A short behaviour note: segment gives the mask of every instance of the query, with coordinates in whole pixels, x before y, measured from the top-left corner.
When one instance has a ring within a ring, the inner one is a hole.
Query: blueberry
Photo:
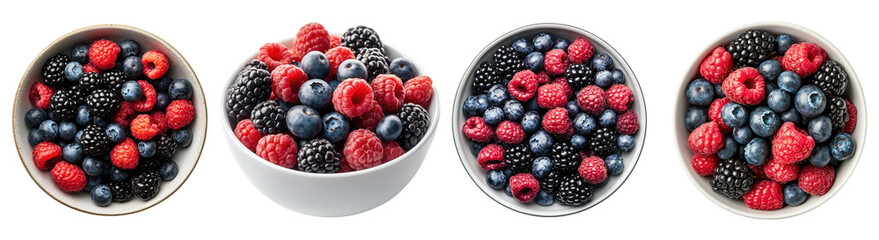
[[[723,148],[722,148],[718,151],[716,155],[721,159],[725,159],[724,160],[732,158],[736,153],[738,146],[737,142],[731,137],[725,137],[724,139],[724,143]]]
[[[296,105],[298,106],[291,107],[286,116],[286,123],[291,133],[298,138],[303,139],[310,139],[319,135],[322,131],[322,127],[321,118],[318,112],[313,108],[303,105]]]
[[[607,170],[607,174],[614,176],[620,175],[623,171],[624,170],[624,166],[623,159],[617,154],[611,154],[605,158],[605,165]]]
[[[486,143],[481,143],[473,141],[469,141],[469,145],[471,152],[474,156],[478,156],[478,154],[481,150],[483,148],[486,146]]]
[[[332,112],[325,115],[322,119],[322,126],[318,126],[318,128],[323,128],[322,134],[324,138],[334,143],[341,141],[347,138],[350,130],[350,122],[340,113],[336,112]],[[298,114],[303,116],[298,117],[304,121],[308,120],[303,118],[311,118],[311,116],[306,114]],[[389,116],[393,116],[397,118],[393,115],[388,115],[380,121],[377,127],[382,125],[382,123]],[[312,111],[314,110],[306,107],[301,109],[302,112]],[[291,115],[288,113],[287,117],[288,121],[288,128],[290,125],[290,121]],[[389,132],[383,137],[392,137]],[[392,126],[382,126],[382,128],[392,128]],[[395,123],[390,123],[390,119],[387,125],[392,125]],[[290,108],[293,109],[298,107],[296,106]],[[384,135],[378,135],[381,137]]]
[[[544,52],[549,51],[552,47],[553,43],[552,38],[548,33],[542,32],[536,35],[533,39],[533,45],[536,51]]]
[[[573,127],[576,133],[582,135],[587,136],[591,134],[596,131],[598,125],[595,119],[591,115],[584,113],[580,113],[575,116],[573,123]]]
[[[688,110],[685,119],[685,124],[688,130],[692,131],[703,124],[709,121],[706,109],[703,107],[695,106],[691,106]]]
[[[619,135],[617,139],[617,145],[620,150],[624,151],[628,151],[632,149],[633,149],[635,142],[634,137],[630,135]]]
[[[462,106],[462,110],[466,118],[467,117],[480,116],[486,111],[489,106],[488,99],[487,95],[482,94],[480,95],[467,97]]]
[[[794,183],[790,183],[783,187],[783,199],[785,203],[790,206],[797,206],[801,204],[805,201],[808,196],[798,185],[795,181]],[[785,36],[787,35],[782,35]]]
[[[808,134],[813,138],[816,143],[822,143],[830,139],[832,132],[832,128],[831,119],[824,115],[822,115],[813,119],[809,121],[807,128]]]
[[[74,138],[74,142],[80,142],[81,136],[83,132],[82,130],[78,130]]]
[[[288,111],[292,104],[288,103],[282,99],[278,98],[274,100],[284,111],[284,112]]]
[[[536,111],[532,110],[525,113],[521,121],[521,126],[525,132],[529,134],[535,132],[540,129],[542,124],[541,121],[541,115]]]
[[[99,185],[104,184],[104,177],[102,176],[86,176],[87,180],[87,184],[86,185],[83,189],[83,191],[91,192],[93,189]]]
[[[745,147],[745,160],[750,164],[759,166],[764,164],[770,151],[768,143],[764,139],[760,138],[753,138]]]
[[[512,197],[512,194],[511,189],[509,185],[507,185],[505,189],[505,194],[511,197]]]
[[[617,117],[615,112],[611,109],[606,109],[599,117],[599,123],[601,126],[610,128],[615,127]]]
[[[616,84],[623,84],[625,81],[625,75],[622,70],[618,69],[613,69],[612,72],[611,70],[613,82]]]
[[[601,53],[602,54],[597,54],[593,56],[590,65],[594,71],[610,70],[614,68],[614,61],[609,55]]]
[[[830,149],[827,145],[821,144],[822,145],[817,145],[813,148],[811,153],[808,158],[808,162],[812,165],[818,167],[822,167],[827,165],[831,160],[831,156]]]
[[[404,58],[397,58],[390,62],[389,69],[390,73],[395,75],[399,78],[404,82],[419,75],[418,71],[414,64],[408,60]]]
[[[541,107],[540,107],[536,97],[533,97],[525,104],[526,110],[541,110]]]
[[[538,191],[537,195],[534,199],[533,201],[537,204],[541,206],[549,206],[553,204],[555,200],[554,195],[542,190]]]
[[[489,89],[488,96],[488,100],[491,105],[496,106],[501,106],[509,97],[509,95],[506,87],[505,86],[500,84],[496,84]]]
[[[492,170],[487,173],[486,177],[486,181],[489,186],[490,187],[494,189],[502,189],[506,184],[507,179],[502,171],[503,170]]]
[[[101,127],[107,127],[109,123],[106,119],[99,116],[94,116],[93,119],[93,123],[98,126]]]
[[[571,145],[576,149],[582,149],[587,146],[587,138],[581,135],[573,135],[572,137],[571,135],[570,141]]]
[[[367,79],[368,75],[368,71],[365,65],[361,61],[354,59],[349,59],[342,62],[338,68],[337,73],[337,79],[342,80],[352,78]]]
[[[747,144],[751,141],[753,134],[751,128],[747,127],[743,127],[745,128],[734,128],[733,131],[733,137],[738,143],[743,145]]]
[[[124,127],[119,124],[115,123],[113,123],[108,125],[105,131],[109,140],[115,143],[118,143],[123,141],[126,137],[126,131]]]
[[[78,62],[82,64],[87,64],[89,61],[88,50],[89,52],[89,45],[83,44],[76,44],[71,51],[71,56],[72,60]]]
[[[519,101],[510,99],[506,102],[505,102],[503,110],[504,110],[504,114],[506,118],[513,121],[517,121],[521,119],[523,116],[525,111],[524,107]]]
[[[193,136],[192,132],[190,128],[183,128],[173,131],[171,134],[172,139],[176,142],[178,147],[186,147],[190,146],[193,140]]]
[[[493,106],[487,109],[484,113],[483,118],[486,123],[492,126],[496,126],[497,125],[504,120],[505,116],[504,112],[501,108],[496,106]]]
[[[595,82],[599,87],[606,88],[610,86],[615,83],[612,72],[608,70],[602,70],[595,74]]]
[[[800,88],[802,83],[800,77],[797,73],[790,71],[784,71],[778,75],[776,82],[779,88],[787,92],[792,94],[797,93]]]
[[[306,74],[310,79],[325,79],[328,75],[330,69],[330,65],[327,57],[322,52],[316,51],[312,51],[303,56],[299,66]]]
[[[82,169],[87,175],[92,176],[98,176],[102,174],[105,170],[105,162],[102,161],[92,157],[85,157],[82,164]]]
[[[299,90],[298,96],[301,103],[307,106],[317,109],[325,109],[332,106],[332,99],[333,91],[331,91],[331,88],[328,83],[321,79],[311,79],[302,84]]]
[[[571,100],[566,103],[565,108],[567,110],[569,119],[570,118],[572,118],[575,116],[579,113],[580,113],[580,109],[578,105],[576,100]]]
[[[782,118],[782,122],[792,122],[796,123],[800,122],[800,117],[795,108],[791,108],[786,111],[780,114],[781,120]]]
[[[812,118],[817,116],[824,112],[826,105],[826,97],[824,93],[817,87],[813,85],[806,85],[799,89],[796,94],[794,99],[794,103],[795,107],[800,114],[804,117],[808,118]]]
[[[769,137],[775,134],[781,125],[781,120],[775,112],[770,109],[762,106],[755,109],[751,112],[750,119],[750,127],[755,135],[763,137]]]
[[[564,51],[567,52],[567,50],[570,44],[570,41],[564,38],[558,38],[557,40],[556,38],[554,45],[553,44],[553,49],[559,49]]]
[[[120,52],[120,57],[139,56],[140,54],[139,44],[133,40],[127,39],[119,43],[118,45],[121,51]]]
[[[46,111],[37,108],[33,108],[29,110],[28,110],[25,115],[25,123],[27,127],[31,128],[35,128],[39,127],[40,124],[48,118],[47,115]]]
[[[127,81],[123,83],[121,90],[121,95],[124,101],[132,102],[136,101],[142,97],[143,93],[143,89],[141,85],[136,81]]]
[[[59,127],[57,123],[55,121],[51,120],[45,120],[39,125],[38,132],[40,136],[43,141],[54,141],[58,136]]]
[[[58,122],[56,121],[60,121],[60,119],[59,119],[50,111],[48,111],[47,114],[47,118],[48,120],[52,120]]]
[[[767,97],[767,106],[774,111],[779,112],[783,112],[789,109],[791,104],[791,98],[788,93],[781,89],[778,89],[771,91]]]
[[[75,82],[79,80],[82,76],[84,73],[83,67],[80,63],[75,61],[71,61],[65,66],[64,71],[63,71],[67,80],[71,82]]]
[[[77,165],[83,160],[84,154],[83,150],[82,149],[78,143],[72,143],[64,146],[62,150],[62,158],[66,161]]]
[[[122,63],[122,69],[124,74],[130,79],[138,78],[142,73],[144,67],[140,57],[136,56],[129,56],[125,57]]]
[[[91,198],[95,205],[103,207],[108,206],[112,201],[112,194],[109,187],[103,184],[101,184],[94,187],[90,193]]]
[[[37,129],[31,129],[29,132],[28,136],[28,140],[31,145],[31,146],[35,146],[42,142],[43,141],[41,135],[40,137],[39,130]]]
[[[58,137],[62,140],[69,141],[73,140],[77,131],[77,128],[75,123],[71,122],[62,122],[59,126],[58,133]]]
[[[190,99],[193,93],[193,87],[190,81],[183,79],[176,79],[168,86],[168,94],[171,99],[176,100],[182,100],[180,99],[186,100]]]
[[[531,136],[528,142],[531,152],[539,156],[543,156],[547,154],[550,150],[553,143],[553,137],[543,130],[539,130]]]
[[[154,156],[156,152],[157,144],[153,141],[142,141],[137,143],[137,147],[139,154],[140,157],[148,158]]]
[[[775,60],[770,59],[762,62],[758,67],[758,71],[766,81],[776,81],[777,78],[782,71],[782,67],[781,63]]]
[[[725,93],[724,93],[722,88],[722,84],[714,84],[713,83],[714,87],[715,98],[722,98],[726,97]]]
[[[164,181],[170,181],[174,179],[178,173],[179,169],[178,170],[178,165],[173,161],[166,161],[159,167],[158,172],[159,174]]]
[[[119,168],[113,165],[110,169],[110,174],[111,181],[116,182],[122,182],[128,180],[129,176],[129,173],[125,170]]]
[[[841,132],[834,135],[829,144],[830,149],[832,157],[837,160],[842,161],[849,159],[854,155],[856,146],[852,137],[849,133]]]
[[[780,35],[776,38],[776,39],[778,55],[784,55],[787,50],[796,42],[794,40],[790,35],[784,34]]]
[[[721,112],[721,118],[724,124],[728,126],[733,128],[737,128],[745,126],[748,120],[748,112],[746,108],[740,104],[733,102],[729,102],[722,107]]]
[[[764,93],[769,93],[775,90],[780,89],[777,85],[776,83],[772,82],[766,82],[765,85]]]
[[[552,170],[553,166],[552,161],[547,157],[543,156],[535,159],[532,163],[532,169],[531,173],[537,178],[542,178],[546,176]]]
[[[164,110],[170,104],[171,100],[167,93],[157,93],[156,96],[156,105],[154,106],[154,110]]]
[[[711,83],[706,80],[702,79],[696,79],[689,84],[687,88],[686,95],[687,100],[690,104],[700,106],[707,106],[711,104],[715,97],[714,88]]]
[[[154,80],[152,83],[155,91],[158,93],[167,93],[167,91],[169,87],[173,81],[173,79],[167,76],[164,76],[158,80]]]
[[[395,141],[399,137],[402,132],[402,123],[398,116],[390,114],[382,118],[378,123],[376,127],[376,134],[380,140],[385,141]]]
[[[520,56],[524,55],[528,55],[530,53],[534,51],[534,49],[530,42],[525,38],[524,37],[516,40],[512,42],[512,47]]]
[[[532,52],[525,57],[524,64],[525,67],[533,72],[539,72],[543,70],[544,68],[543,64],[544,62],[544,57],[543,53],[539,52]]]

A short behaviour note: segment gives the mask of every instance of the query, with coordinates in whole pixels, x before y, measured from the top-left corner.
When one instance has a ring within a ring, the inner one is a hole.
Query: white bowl
[[[428,111],[431,123],[426,134],[416,146],[398,158],[375,167],[359,171],[328,174],[309,173],[285,168],[269,162],[247,149],[236,137],[233,132],[235,124],[230,122],[225,113],[226,91],[235,81],[239,71],[252,59],[256,59],[258,54],[253,54],[237,68],[225,85],[220,102],[224,134],[238,165],[254,186],[275,203],[294,211],[308,215],[330,217],[351,215],[367,211],[381,205],[394,197],[411,181],[423,162],[433,138],[439,117],[439,108],[438,93],[435,88]],[[392,59],[406,56],[385,43],[384,48],[387,56]],[[279,43],[289,47],[295,39],[288,39]],[[417,67],[423,76],[423,68]]]
[[[110,24],[85,27],[63,35],[48,46],[37,56],[29,66],[22,79],[17,92],[13,109],[12,128],[17,149],[23,164],[35,183],[51,197],[64,205],[83,212],[100,215],[121,215],[135,213],[156,205],[169,197],[187,180],[197,163],[204,144],[207,125],[207,112],[203,91],[197,76],[181,54],[169,44],[157,36],[140,29],[123,25]],[[197,116],[191,126],[194,138],[192,144],[185,148],[179,148],[173,158],[178,165],[179,171],[177,176],[171,181],[162,183],[158,195],[149,201],[144,201],[136,198],[124,203],[113,202],[109,206],[101,207],[94,204],[88,193],[67,193],[60,190],[55,184],[49,171],[41,171],[36,168],[32,155],[33,148],[28,141],[28,133],[29,129],[24,122],[24,114],[33,107],[27,94],[34,83],[41,79],[41,70],[44,63],[51,57],[61,53],[68,55],[75,45],[81,43],[89,44],[103,38],[117,42],[127,39],[131,39],[139,43],[141,50],[158,50],[166,55],[171,65],[166,75],[175,78],[181,78],[189,80],[194,88],[192,101],[196,109]]]
[[[680,161],[689,178],[700,192],[716,204],[734,213],[744,216],[763,219],[775,219],[791,217],[804,213],[816,208],[831,198],[839,191],[849,178],[858,162],[865,144],[866,126],[866,107],[861,85],[854,71],[845,57],[835,46],[818,34],[808,29],[794,24],[779,22],[764,22],[746,25],[732,30],[723,35],[719,39],[705,47],[696,57],[681,81],[677,98],[674,119],[675,125],[676,139],[681,157]],[[852,135],[855,140],[856,146],[856,153],[851,159],[843,161],[836,171],[836,181],[828,193],[822,196],[811,196],[800,206],[786,206],[782,209],[771,211],[754,210],[747,207],[742,200],[732,200],[712,191],[708,178],[699,176],[692,168],[691,161],[694,155],[688,146],[687,141],[689,133],[685,125],[685,116],[689,105],[684,94],[689,83],[696,78],[700,78],[699,67],[702,61],[714,49],[735,39],[749,29],[762,29],[777,34],[787,34],[793,37],[797,42],[811,42],[817,44],[825,50],[829,58],[837,61],[844,66],[849,78],[848,88],[843,96],[857,106],[858,111],[856,128]]]
[[[492,42],[483,49],[472,62],[463,76],[458,88],[455,102],[453,107],[452,132],[458,154],[463,166],[479,189],[495,201],[508,208],[521,213],[538,216],[561,216],[576,213],[590,208],[600,203],[614,193],[625,181],[634,169],[642,150],[646,132],[646,107],[643,94],[633,71],[620,54],[607,43],[595,35],[589,32],[576,27],[560,24],[544,23],[524,26],[507,33]],[[466,119],[461,111],[461,107],[466,98],[472,95],[472,77],[479,64],[486,61],[491,61],[492,55],[500,45],[509,45],[515,40],[521,37],[529,39],[541,32],[547,32],[555,38],[562,37],[572,41],[578,37],[582,37],[590,41],[594,47],[596,54],[603,53],[610,55],[613,59],[615,66],[622,70],[626,76],[625,85],[633,91],[635,98],[632,108],[638,116],[641,125],[639,130],[634,136],[636,145],[631,151],[621,154],[624,164],[624,171],[618,176],[609,176],[606,185],[594,190],[591,201],[581,206],[574,207],[566,206],[556,203],[550,206],[541,206],[534,203],[522,203],[504,193],[504,190],[496,190],[489,187],[486,182],[487,171],[483,170],[478,164],[475,154],[470,151],[468,139],[462,134],[461,130]]]

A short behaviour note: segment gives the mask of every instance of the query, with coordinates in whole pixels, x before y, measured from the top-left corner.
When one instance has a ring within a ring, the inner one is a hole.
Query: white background
[[[731,28],[757,21],[785,21],[811,28],[835,44],[854,66],[867,94],[877,89],[877,38],[875,4],[866,6],[838,1],[770,3],[766,1],[667,2],[577,1],[478,2],[418,1],[390,2],[287,1],[274,3],[243,1],[217,3],[138,1],[34,3],[30,1],[4,2],[0,10],[1,37],[0,54],[0,112],[10,113],[15,89],[28,64],[46,45],[67,32],[92,24],[115,23],[131,25],[152,32],[169,42],[183,54],[195,70],[205,90],[212,119],[204,153],[190,179],[168,200],[146,211],[127,216],[105,217],[84,214],[55,202],[32,182],[15,151],[8,117],[2,117],[0,145],[0,183],[3,187],[0,205],[0,238],[7,239],[62,237],[68,239],[180,238],[184,237],[229,238],[393,238],[507,238],[586,239],[600,237],[649,238],[659,236],[681,238],[802,237],[817,238],[849,236],[876,237],[877,193],[874,172],[879,171],[874,150],[866,150],[856,171],[842,191],[825,204],[806,214],[783,220],[754,220],[725,211],[700,194],[683,173],[672,137],[673,105],[680,79],[701,49]],[[442,118],[429,156],[414,179],[396,198],[369,212],[343,218],[321,218],[302,215],[276,205],[251,186],[229,154],[217,119],[222,86],[238,65],[263,44],[295,36],[301,24],[317,21],[334,33],[362,23],[377,29],[383,41],[406,53],[433,79],[442,101]],[[520,26],[540,22],[556,22],[575,25],[600,36],[622,54],[635,71],[648,101],[649,129],[643,155],[629,180],[610,199],[587,211],[567,217],[545,218],[528,216],[506,209],[486,196],[468,178],[454,150],[450,129],[452,102],[461,76],[477,52],[498,36]],[[875,97],[868,94],[869,112],[875,115]],[[872,120],[868,136],[879,129]]]

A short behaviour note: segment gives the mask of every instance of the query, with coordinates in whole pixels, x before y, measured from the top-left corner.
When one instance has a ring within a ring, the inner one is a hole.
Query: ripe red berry
[[[465,136],[469,139],[473,141],[486,143],[491,141],[494,136],[494,130],[485,122],[483,118],[479,117],[470,117],[465,123],[462,130]]]
[[[720,160],[716,155],[703,155],[695,154],[691,160],[691,164],[695,172],[701,176],[709,176],[713,175],[716,168]]]
[[[708,116],[711,121],[717,123],[722,133],[730,133],[732,130],[732,128],[728,126],[723,122],[721,117],[722,111],[723,106],[732,101],[727,97],[723,97],[725,98],[716,99],[710,104],[708,111]]]
[[[131,121],[130,127],[131,135],[135,138],[139,140],[150,140],[158,134],[160,130],[157,124],[153,122],[151,116],[147,114],[140,114]]]
[[[309,80],[308,77],[303,70],[296,66],[291,64],[278,66],[271,72],[272,88],[274,95],[288,103],[295,104],[299,104],[299,100],[298,93],[301,86],[304,82]]]
[[[781,62],[784,70],[796,72],[801,77],[805,77],[815,73],[824,62],[827,57],[825,50],[813,43],[803,42],[804,43],[793,44],[786,52]]]
[[[138,149],[136,144],[133,140],[129,138],[124,138],[126,139],[119,143],[110,151],[111,162],[113,165],[121,169],[134,169],[138,165],[139,159],[139,154]]]
[[[750,67],[746,67],[734,71],[723,81],[722,86],[723,91],[730,100],[745,105],[755,105],[760,103],[765,97],[765,83],[763,78],[759,71]]]
[[[433,95],[433,91],[432,82],[431,78],[427,76],[419,76],[409,80],[404,83],[403,88],[404,103],[412,103],[420,105],[426,109],[429,108],[430,102]]]
[[[46,110],[50,105],[50,99],[53,93],[53,89],[41,81],[37,81],[32,87],[29,96],[30,99],[35,108]]]
[[[286,64],[290,64],[293,59],[292,53],[290,52],[288,48],[278,43],[267,43],[260,48],[258,56],[258,60],[265,63],[269,71],[273,71],[275,69],[279,66]]]
[[[349,48],[336,45],[336,46],[327,51],[326,56],[330,64],[330,68],[329,73],[327,79],[336,79],[337,70],[341,63],[349,59],[355,59],[356,57],[353,52]]]
[[[856,107],[852,102],[847,99],[845,100],[846,104],[847,111],[849,114],[849,119],[846,123],[843,129],[841,130],[842,132],[853,133],[854,130],[857,123],[857,117],[858,111]]]
[[[707,122],[696,128],[689,134],[688,141],[688,146],[695,154],[702,155],[713,155],[722,148],[724,143],[723,136],[715,122]]]
[[[402,148],[398,143],[394,141],[389,141],[391,142],[382,142],[383,150],[383,158],[381,163],[383,164],[391,161],[403,155],[405,152]],[[350,165],[346,163],[342,166],[348,165],[348,168],[350,168]]]
[[[54,167],[55,164],[62,160],[62,151],[61,147],[52,142],[42,142],[34,147],[33,154],[33,159],[35,164],[38,169],[43,170],[48,170]]]
[[[189,125],[193,121],[195,117],[195,110],[193,105],[191,101],[185,100],[176,100],[171,102],[168,106],[166,110],[167,125],[172,129],[177,130]]]
[[[495,133],[500,141],[510,144],[517,144],[521,142],[525,137],[525,133],[521,126],[517,123],[512,121],[507,120],[500,123],[497,127]]]
[[[774,181],[781,183],[785,183],[797,179],[800,168],[798,163],[783,164],[773,158],[772,158],[763,165],[763,169],[766,177]]]
[[[169,60],[164,54],[160,52],[155,50],[151,50],[143,54],[141,61],[143,65],[143,74],[149,78],[154,80],[162,77],[166,73],[170,66]]]
[[[538,105],[542,108],[546,109],[550,109],[558,107],[564,107],[567,102],[567,96],[563,87],[557,84],[548,84],[538,87],[537,98]]]
[[[234,129],[234,133],[238,140],[247,148],[254,153],[258,142],[263,137],[253,125],[251,119],[244,119],[246,120],[239,121]]]
[[[581,177],[591,184],[598,184],[606,180],[607,176],[607,171],[604,160],[599,157],[595,156],[584,158],[578,168],[578,172]]]
[[[294,51],[299,58],[312,51],[325,52],[331,48],[330,35],[320,23],[308,23],[300,28],[300,29],[293,44]]]
[[[155,105],[157,101],[157,94],[153,86],[148,81],[140,80],[136,82],[141,86],[142,90],[142,95],[132,106],[136,111],[141,112],[147,112],[151,110]]]
[[[581,89],[577,96],[577,104],[581,110],[589,114],[593,115],[597,115],[602,113],[605,109],[607,104],[607,100],[605,95],[604,90],[597,86],[593,85],[589,85]]]
[[[125,101],[121,101],[119,110],[115,114],[112,119],[113,122],[121,125],[124,127],[129,127],[131,122],[135,117],[137,112],[134,108],[134,103]]]
[[[482,148],[478,154],[477,161],[480,166],[483,170],[489,171],[498,169],[502,169],[506,167],[506,163],[504,160],[504,149],[500,146],[495,144],[491,144]]]
[[[350,78],[343,81],[337,86],[333,93],[332,102],[335,110],[351,118],[358,117],[368,111],[372,106],[374,99],[373,91],[369,84],[363,79]]]
[[[634,95],[630,89],[626,85],[620,84],[615,84],[608,88],[605,93],[607,98],[607,103],[609,108],[612,109],[618,113],[624,112],[629,109],[630,104],[634,101]]]
[[[111,41],[105,39],[101,39],[94,42],[90,47],[88,53],[89,58],[89,62],[95,67],[102,70],[106,70],[110,69],[114,67],[118,56],[121,49],[117,44]]]
[[[356,170],[362,170],[377,166],[382,163],[383,155],[383,148],[382,143],[378,137],[373,132],[363,129],[351,131],[344,146],[344,155],[350,167]]]
[[[266,135],[259,140],[256,147],[256,155],[270,162],[285,168],[294,168],[297,163],[298,146],[292,137],[286,134],[275,134],[271,135]]]
[[[817,167],[810,165],[806,165],[800,171],[798,181],[798,185],[802,190],[811,195],[820,196],[825,194],[830,190],[834,183],[836,175],[834,167],[831,166]]]
[[[511,192],[514,198],[521,202],[529,202],[536,197],[540,189],[539,183],[535,177],[529,173],[520,173],[511,177],[509,181]]]
[[[568,47],[567,52],[569,59],[571,63],[579,64],[586,60],[590,59],[593,53],[594,53],[594,49],[591,43],[587,40],[581,37],[573,41]]]
[[[572,122],[568,115],[567,109],[559,107],[548,111],[544,116],[542,120],[542,124],[544,129],[549,133],[559,135],[564,135],[572,131]]]
[[[382,74],[372,80],[371,87],[373,88],[375,101],[377,101],[384,111],[390,113],[398,111],[404,103],[404,99],[403,84],[401,79],[395,75],[391,74]]]
[[[638,116],[631,109],[621,114],[617,115],[616,129],[619,133],[629,135],[636,133],[639,129],[640,125],[639,123]]]
[[[777,182],[767,180],[763,180],[758,182],[752,187],[751,191],[743,195],[744,202],[749,208],[759,210],[776,210],[782,208],[784,205],[784,199],[782,191],[781,184]]]
[[[790,164],[798,162],[805,159],[810,155],[812,150],[815,145],[814,139],[803,130],[798,128],[791,122],[784,122],[772,139],[772,157],[781,164]]]
[[[537,81],[537,75],[529,70],[526,70],[515,73],[513,77],[509,83],[507,87],[510,94],[517,99],[522,102],[526,102],[532,98],[536,94],[538,86]]]
[[[726,51],[723,47],[717,47],[704,59],[700,66],[700,73],[704,78],[714,84],[721,84],[726,78],[733,66],[733,61],[730,53]]]
[[[544,68],[547,73],[551,75],[556,75],[563,74],[568,67],[569,61],[567,54],[563,50],[559,49],[554,49],[549,51],[545,54],[544,61]]]
[[[67,161],[61,161],[54,165],[51,171],[51,175],[55,183],[62,191],[69,192],[77,192],[83,189],[87,183],[87,178],[85,172],[77,166],[66,162]]]
[[[383,112],[382,107],[375,101],[373,101],[373,105],[370,110],[366,112],[360,116],[352,120],[355,128],[360,128],[369,130],[374,132],[378,123],[385,115]]]

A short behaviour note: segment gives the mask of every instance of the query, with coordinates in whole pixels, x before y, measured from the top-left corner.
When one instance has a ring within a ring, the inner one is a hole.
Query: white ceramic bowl
[[[695,58],[681,81],[677,97],[674,117],[676,137],[681,158],[679,160],[690,179],[699,191],[716,204],[734,213],[754,218],[767,219],[773,219],[784,218],[798,215],[816,208],[834,196],[843,186],[850,177],[858,162],[865,144],[866,126],[866,107],[862,88],[854,71],[845,57],[835,46],[818,34],[808,29],[794,24],[779,22],[763,22],[746,25],[732,30],[723,35],[717,40],[705,47]],[[836,181],[828,193],[822,196],[811,196],[800,206],[786,206],[782,209],[771,211],[754,210],[747,207],[742,200],[732,200],[712,191],[709,178],[700,176],[692,169],[691,160],[694,155],[688,146],[687,141],[689,133],[685,125],[685,116],[689,105],[684,94],[689,82],[700,77],[699,66],[703,60],[714,49],[733,40],[749,29],[762,29],[777,34],[787,34],[793,37],[797,42],[811,42],[817,44],[825,50],[829,58],[837,61],[844,66],[849,78],[847,90],[843,96],[854,104],[858,109],[856,129],[852,134],[856,144],[856,153],[851,159],[843,161],[840,167],[836,169]]]
[[[474,59],[463,76],[458,88],[453,108],[452,131],[453,137],[459,157],[465,169],[478,187],[493,200],[506,207],[521,213],[538,216],[561,216],[576,213],[590,208],[600,203],[614,193],[625,181],[631,173],[636,165],[642,150],[647,128],[646,107],[643,94],[634,73],[623,57],[607,43],[595,35],[579,28],[561,24],[544,23],[524,26],[507,33],[487,45]],[[475,154],[470,151],[468,139],[463,135],[461,130],[466,119],[462,111],[462,105],[466,98],[472,95],[472,82],[473,76],[480,63],[492,60],[492,55],[500,45],[509,45],[515,40],[522,37],[529,39],[541,32],[547,32],[555,38],[561,37],[572,41],[581,36],[593,44],[596,53],[604,53],[609,55],[613,58],[615,66],[623,71],[626,76],[625,85],[633,91],[635,98],[632,108],[638,116],[641,125],[639,130],[634,136],[636,145],[631,151],[621,154],[624,164],[624,170],[619,176],[608,176],[607,185],[597,189],[593,193],[592,200],[582,206],[572,207],[566,206],[556,203],[550,206],[541,206],[534,203],[522,203],[504,193],[504,190],[496,190],[489,187],[486,182],[487,171],[483,170],[478,164]]]
[[[396,159],[384,164],[364,170],[344,173],[324,174],[310,173],[284,168],[263,159],[247,149],[236,137],[233,131],[235,126],[225,114],[226,91],[235,81],[238,73],[252,59],[256,59],[258,54],[253,54],[237,68],[225,85],[220,102],[224,134],[238,165],[254,186],[275,203],[294,211],[308,215],[330,217],[351,215],[367,211],[381,205],[394,197],[409,183],[423,163],[434,135],[439,117],[439,108],[438,93],[435,88],[428,111],[430,116],[431,123],[425,136],[415,147]],[[385,43],[384,48],[388,57],[392,59],[406,56]],[[294,39],[289,39],[279,42],[285,46],[292,46]],[[422,75],[426,75],[423,68],[417,67]]]
[[[135,213],[156,205],[169,197],[187,180],[197,163],[204,144],[207,125],[207,112],[204,95],[199,81],[195,73],[181,54],[169,44],[157,36],[143,30],[128,26],[111,24],[85,27],[63,35],[48,46],[37,56],[29,66],[20,83],[14,102],[12,122],[12,129],[14,133],[14,138],[22,163],[36,184],[45,191],[48,195],[64,205],[83,212],[100,215],[121,215]],[[131,39],[139,43],[142,51],[155,50],[160,51],[166,55],[171,65],[166,75],[175,78],[181,78],[189,80],[194,88],[192,100],[195,107],[197,116],[191,126],[194,137],[192,144],[185,148],[179,148],[173,158],[178,165],[179,171],[177,176],[171,182],[162,182],[158,195],[147,202],[136,198],[124,203],[113,202],[109,206],[101,207],[94,204],[88,193],[67,193],[60,190],[55,184],[49,171],[42,171],[37,169],[34,163],[32,155],[33,148],[28,141],[28,133],[29,129],[24,122],[24,114],[33,107],[27,94],[33,84],[41,79],[41,69],[46,61],[57,54],[69,55],[71,50],[76,44],[83,43],[89,44],[103,38],[117,42],[127,39]]]

